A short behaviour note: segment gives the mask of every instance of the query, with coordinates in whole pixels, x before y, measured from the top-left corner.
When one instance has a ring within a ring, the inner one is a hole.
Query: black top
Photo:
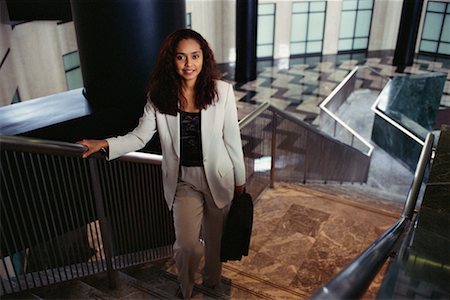
[[[201,116],[200,112],[195,113],[189,112],[180,111],[180,136],[181,140],[180,145],[181,149],[181,165],[186,166],[202,166],[203,158],[202,152],[201,133]]]

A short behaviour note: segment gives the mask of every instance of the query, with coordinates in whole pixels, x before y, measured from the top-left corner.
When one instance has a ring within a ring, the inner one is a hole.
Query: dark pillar
[[[236,61],[235,80],[242,83],[256,79],[256,49],[257,27],[257,0],[237,0],[236,9]]]
[[[151,70],[156,60],[161,43],[167,35],[177,29],[185,28],[185,0],[97,0],[93,1],[79,0],[71,0],[71,6],[77,38],[81,68],[85,90],[85,95],[89,102],[96,112],[118,107],[122,115],[140,115],[145,101],[145,90]]]
[[[406,66],[411,66],[413,62],[418,31],[423,4],[423,0],[407,0],[403,2],[402,12],[397,42],[393,61],[393,65],[398,67],[396,71],[402,73]]]

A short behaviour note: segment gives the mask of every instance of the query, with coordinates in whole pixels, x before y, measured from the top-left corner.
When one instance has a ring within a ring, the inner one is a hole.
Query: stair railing
[[[374,149],[374,147],[364,138],[344,122],[336,113],[349,96],[357,89],[364,87],[362,82],[366,79],[371,85],[365,87],[381,91],[390,79],[368,66],[356,66],[339,84],[326,98],[319,106],[321,111],[320,118],[320,125],[321,129],[333,136],[346,143],[361,150],[370,156]],[[359,140],[359,144],[355,142]]]
[[[327,283],[316,291],[311,297],[312,300],[327,299],[357,299],[361,297],[367,289],[372,281],[378,273],[381,267],[392,252],[395,245],[411,221],[417,201],[418,195],[427,166],[431,159],[434,135],[430,133],[428,133],[423,147],[420,156],[411,187],[404,205],[402,213],[398,221],[392,226],[381,236],[375,241],[360,255],[344,268]]]

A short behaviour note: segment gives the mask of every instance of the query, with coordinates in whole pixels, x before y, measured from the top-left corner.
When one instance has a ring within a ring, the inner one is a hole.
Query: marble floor
[[[415,74],[421,74],[429,72],[439,72],[447,74],[447,79],[444,88],[440,109],[450,108],[450,59],[439,59],[435,61],[427,57],[419,57],[415,59],[413,65],[406,68],[404,73],[396,73],[396,67],[392,65],[393,55],[392,51],[363,54],[322,56],[261,61],[257,64],[258,71],[256,80],[242,84],[234,82],[234,65],[224,64],[220,66],[224,74],[224,79],[234,83],[236,95],[238,102],[238,108],[246,112],[253,106],[267,101],[278,108],[289,112],[300,119],[317,126],[319,113],[319,105],[356,66],[369,66],[380,74],[388,77]]]
[[[254,210],[254,221],[249,255],[241,260],[224,263],[222,285],[217,298],[242,299],[307,299],[318,288],[327,282],[331,277],[360,253],[396,221],[401,212],[401,204],[351,188],[338,185],[307,185],[279,182],[274,189],[269,189],[256,200]],[[173,259],[168,259],[154,264],[172,274],[176,274]],[[198,285],[194,293],[194,299],[212,299],[200,288],[201,276],[198,272],[197,281]],[[382,277],[378,276],[364,297],[366,299],[373,299]]]

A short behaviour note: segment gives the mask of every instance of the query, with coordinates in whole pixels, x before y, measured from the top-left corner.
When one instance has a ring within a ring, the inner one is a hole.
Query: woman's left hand
[[[240,185],[242,186],[235,186],[235,195],[242,195],[245,191],[245,185]]]

